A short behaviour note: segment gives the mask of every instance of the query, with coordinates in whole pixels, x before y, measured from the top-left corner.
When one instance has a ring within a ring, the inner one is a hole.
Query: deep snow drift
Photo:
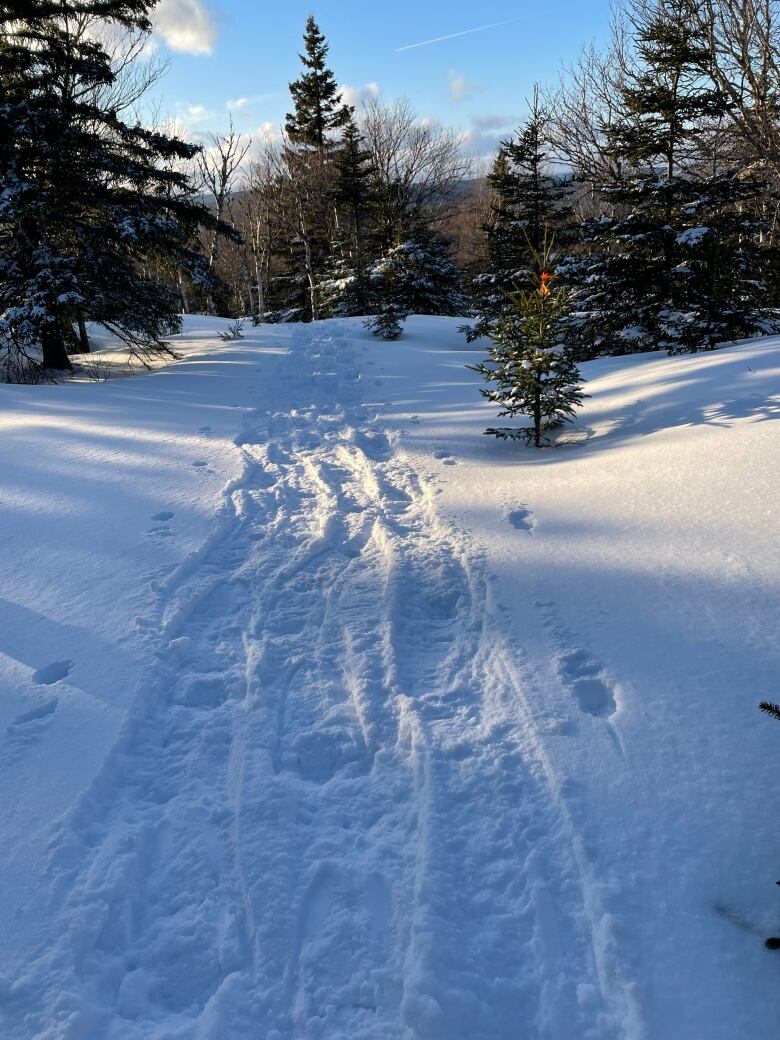
[[[761,945],[780,925],[777,759],[780,728],[755,710],[761,697],[777,698],[779,590],[776,463],[780,441],[780,343],[768,340],[693,358],[612,359],[583,366],[591,399],[561,446],[542,452],[482,437],[495,415],[481,401],[456,320],[418,318],[398,345],[376,342],[354,321],[254,330],[241,343],[220,344],[217,320],[189,319],[184,361],[156,373],[115,383],[0,388],[0,746],[0,1035],[5,1040],[252,1040],[413,1038],[417,1040],[732,1040],[775,1035],[780,1026],[779,961]]]

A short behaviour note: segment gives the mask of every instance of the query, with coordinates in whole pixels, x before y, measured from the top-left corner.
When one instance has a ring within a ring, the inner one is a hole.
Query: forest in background
[[[393,339],[409,313],[462,315],[468,336],[490,334],[507,311],[507,295],[526,281],[546,246],[551,276],[572,295],[566,335],[573,357],[651,350],[693,351],[777,329],[780,268],[777,251],[780,65],[779,5],[771,0],[626,0],[615,14],[611,43],[603,51],[589,45],[556,82],[536,88],[525,121],[501,147],[487,171],[465,152],[456,130],[420,119],[409,101],[368,99],[356,109],[344,103],[328,60],[328,43],[313,16],[306,25],[299,78],[290,84],[291,106],[280,141],[251,141],[231,127],[194,145],[163,123],[152,127],[140,117],[141,104],[162,70],[142,56],[153,4],[140,0],[13,0],[0,6],[0,355],[5,379],[26,380],[69,367],[71,354],[89,350],[89,322],[107,327],[141,357],[164,350],[188,311],[270,323],[373,314],[375,332]]]

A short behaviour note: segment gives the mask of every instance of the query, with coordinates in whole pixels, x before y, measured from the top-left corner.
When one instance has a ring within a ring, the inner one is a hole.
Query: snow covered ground
[[[484,1040],[741,1040],[778,1035],[780,961],[761,942],[780,929],[780,798],[775,781],[780,727],[758,714],[757,700],[778,698],[780,605],[777,466],[780,406],[780,341],[763,341],[699,357],[610,359],[583,366],[591,397],[567,443],[541,453],[481,436],[495,415],[481,402],[456,320],[417,318],[399,344],[379,343],[352,320],[252,330],[241,343],[220,343],[216,319],[188,319],[181,362],[149,375],[100,384],[0,388],[0,1036],[5,1040]]]

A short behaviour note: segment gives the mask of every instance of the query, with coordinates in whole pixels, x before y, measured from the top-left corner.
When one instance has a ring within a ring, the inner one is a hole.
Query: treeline
[[[312,16],[306,26],[301,77],[289,85],[294,108],[287,117],[281,142],[255,141],[253,160],[245,173],[242,167],[246,146],[233,128],[223,137],[211,136],[199,166],[215,212],[228,216],[242,236],[242,245],[208,252],[224,289],[219,299],[192,298],[186,302],[225,314],[252,314],[257,321],[307,321],[336,316],[412,313],[463,314],[469,305],[461,290],[461,273],[450,254],[447,232],[468,208],[463,191],[475,168],[454,131],[419,120],[406,100],[385,106],[372,98],[357,111],[342,101],[334,74],[327,64],[328,44]]]
[[[67,368],[73,351],[89,349],[88,322],[102,323],[141,355],[162,350],[186,311],[252,317],[258,323],[368,314],[377,333],[394,339],[408,313],[462,314],[468,335],[490,334],[506,312],[507,296],[534,274],[533,258],[546,249],[552,282],[564,286],[571,304],[565,334],[576,358],[648,349],[695,350],[778,328],[778,173],[780,169],[780,0],[625,0],[606,50],[587,48],[555,87],[536,90],[525,123],[501,146],[486,176],[480,174],[455,131],[419,119],[407,101],[345,105],[328,62],[328,43],[312,17],[306,25],[300,77],[290,85],[291,107],[280,140],[250,142],[232,127],[196,148],[169,130],[145,126],[138,109],[156,73],[139,57],[149,28],[149,0],[12,0],[0,4],[0,358],[6,378],[32,378],[45,369]]]
[[[342,314],[380,313],[379,330],[394,333],[407,312],[472,314],[465,326],[470,336],[487,335],[506,308],[507,294],[526,281],[546,238],[552,235],[555,276],[571,290],[573,311],[567,336],[578,357],[656,349],[687,351],[777,329],[780,277],[777,248],[780,65],[779,6],[771,0],[627,0],[614,21],[611,45],[602,52],[588,47],[555,87],[535,91],[526,123],[500,147],[487,178],[477,178],[450,131],[418,124],[406,103],[388,107],[372,100],[358,114],[343,107],[326,64],[327,46],[312,19],[307,29],[304,76],[290,87],[296,108],[287,121],[288,140],[277,148],[264,147],[244,189],[234,197],[232,215],[258,265],[242,260],[241,248],[225,248],[219,272],[232,294],[222,305],[271,318],[309,319]],[[325,113],[312,106],[312,97],[327,98]],[[335,119],[320,139],[311,129]]]

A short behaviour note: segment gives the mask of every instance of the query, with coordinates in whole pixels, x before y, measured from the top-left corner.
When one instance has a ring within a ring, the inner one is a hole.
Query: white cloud
[[[470,125],[461,135],[462,146],[466,151],[483,159],[490,158],[494,155],[501,141],[510,138],[517,124],[515,116],[494,114],[473,115],[470,121]]]
[[[200,104],[180,104],[177,106],[176,117],[177,121],[187,128],[196,127],[212,119],[213,113],[204,106]]]
[[[371,82],[358,87],[354,87],[346,84],[339,87],[342,103],[358,108],[367,101],[372,100],[376,100],[380,97],[381,91],[379,85],[375,82]]]
[[[213,51],[217,35],[216,27],[210,14],[200,0],[161,0],[153,14],[153,22],[156,32],[172,50],[195,55],[208,55]]]
[[[283,95],[278,92],[272,92],[246,97],[241,97],[227,100],[226,104],[226,108],[228,112],[237,114],[246,119],[252,118],[252,114],[257,106],[263,106],[278,101]]]
[[[281,127],[277,124],[270,121],[265,121],[253,132],[253,138],[257,147],[277,147],[284,142],[284,135]]]
[[[465,76],[451,69],[449,73],[449,91],[451,100],[456,103],[460,103],[482,90],[480,84],[468,81]]]

